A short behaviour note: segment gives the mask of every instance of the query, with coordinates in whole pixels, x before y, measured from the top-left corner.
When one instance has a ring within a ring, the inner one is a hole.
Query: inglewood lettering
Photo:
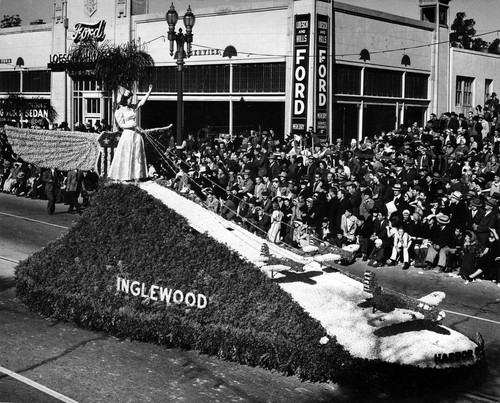
[[[154,285],[148,286],[144,283],[140,283],[139,281],[133,281],[117,276],[116,291],[125,293],[133,296],[156,301],[165,302],[167,306],[173,303],[178,304],[185,304],[190,307],[195,307],[199,309],[202,309],[206,307],[208,303],[208,298],[204,295],[199,293],[189,292],[185,293],[181,290],[175,290],[171,288]]]

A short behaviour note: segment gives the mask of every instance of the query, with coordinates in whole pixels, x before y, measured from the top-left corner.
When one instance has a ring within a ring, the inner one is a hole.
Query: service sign
[[[308,91],[308,82],[310,31],[310,14],[295,15],[294,30],[293,74],[292,99],[292,112],[291,116],[292,122],[292,134],[301,134],[306,131],[307,119]]]

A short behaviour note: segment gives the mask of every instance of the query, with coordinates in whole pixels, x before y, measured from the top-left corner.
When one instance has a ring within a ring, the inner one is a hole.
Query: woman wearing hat
[[[467,283],[474,280],[483,274],[485,274],[486,278],[490,279],[494,282],[498,282],[500,279],[500,240],[497,232],[493,227],[489,231],[488,241],[484,245],[483,249],[479,254],[476,264],[476,271],[469,275],[464,277]]]
[[[461,277],[465,280],[467,280],[471,274],[472,274],[476,271],[475,267],[477,258],[482,248],[479,243],[477,237],[473,231],[466,231],[464,237],[462,245],[461,260],[461,264],[459,273]]]

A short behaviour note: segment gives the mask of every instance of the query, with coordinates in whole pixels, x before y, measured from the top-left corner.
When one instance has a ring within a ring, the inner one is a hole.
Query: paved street
[[[290,402],[309,402],[392,401],[387,397],[364,396],[358,392],[332,385],[304,383],[294,377],[285,377],[275,373],[219,360],[213,357],[201,356],[194,352],[163,348],[158,346],[115,338],[103,333],[84,330],[70,324],[44,318],[27,310],[15,297],[13,274],[15,264],[64,234],[78,216],[66,213],[67,206],[57,204],[55,216],[48,216],[45,210],[46,202],[0,194],[0,341],[0,371],[0,401],[27,402],[56,402],[60,401],[95,402],[195,401]],[[480,332],[485,340],[489,371],[484,383],[459,396],[451,390],[444,390],[441,396],[432,395],[442,401],[495,401],[500,394],[500,375],[497,368],[500,361],[500,289],[490,282],[481,282],[465,285],[462,280],[433,272],[422,272],[413,268],[407,271],[396,268],[377,269],[377,274],[383,286],[418,297],[437,290],[446,291],[447,297],[441,305],[448,315],[442,323],[471,337]],[[361,277],[366,268],[365,263],[357,263],[345,269]],[[430,397],[422,396],[408,401],[429,401]],[[4,372],[8,370],[13,371],[19,379]]]

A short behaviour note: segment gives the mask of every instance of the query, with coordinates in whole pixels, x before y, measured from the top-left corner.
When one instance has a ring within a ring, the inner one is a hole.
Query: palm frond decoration
[[[134,41],[127,42],[119,45],[106,41],[100,44],[94,41],[87,41],[85,42],[80,42],[71,48],[69,52],[72,63],[80,63],[85,64],[92,61],[96,63],[93,72],[96,78],[102,81],[104,89],[110,91],[115,95],[120,85],[131,89],[137,81],[147,80],[155,64],[153,58],[144,50],[138,42]]]

